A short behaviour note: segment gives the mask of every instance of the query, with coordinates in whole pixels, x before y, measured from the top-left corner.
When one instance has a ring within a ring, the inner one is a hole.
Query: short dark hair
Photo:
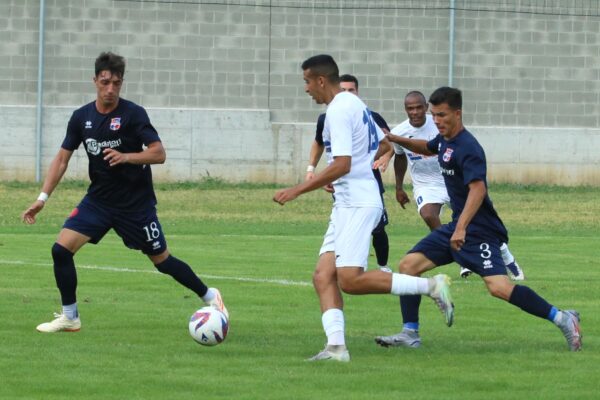
[[[426,98],[422,92],[415,90],[413,90],[406,94],[405,98],[405,102],[409,97],[419,97],[421,98],[423,103],[427,103],[427,102]]]
[[[302,70],[310,69],[312,73],[313,73],[319,76],[324,76],[332,83],[339,83],[339,70],[337,65],[334,59],[330,55],[323,54],[319,55],[313,56],[304,61],[301,66]]]
[[[429,101],[432,105],[439,105],[443,103],[447,103],[450,108],[455,110],[462,109],[462,93],[459,89],[448,87],[440,87],[433,92],[430,96]]]
[[[124,77],[125,69],[125,59],[121,56],[118,55],[111,52],[102,52],[98,57],[95,62],[95,76],[97,77],[101,71],[107,70],[122,79]]]
[[[344,74],[340,76],[340,82],[353,82],[355,85],[356,89],[358,89],[359,85],[357,78],[355,76],[348,74]]]

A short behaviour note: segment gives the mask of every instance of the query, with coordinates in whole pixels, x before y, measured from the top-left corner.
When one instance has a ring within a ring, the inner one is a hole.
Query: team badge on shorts
[[[112,118],[111,121],[110,126],[110,130],[116,131],[120,129],[121,125],[121,118],[119,117],[115,118]]]
[[[444,162],[448,162],[452,159],[451,158],[453,152],[453,149],[449,148],[447,148],[442,158]]]

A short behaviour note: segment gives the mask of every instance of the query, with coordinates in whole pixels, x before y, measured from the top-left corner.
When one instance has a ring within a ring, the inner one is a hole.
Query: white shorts
[[[449,204],[450,199],[445,187],[430,187],[416,188],[413,189],[413,195],[418,208],[419,213],[422,207],[427,204]]]
[[[336,267],[361,267],[366,270],[368,261],[372,231],[378,224],[381,218],[383,210],[377,207],[358,207],[354,208],[344,207],[334,207],[331,214],[328,228],[325,234],[322,246],[319,254],[321,255],[326,252],[334,252],[336,256]]]

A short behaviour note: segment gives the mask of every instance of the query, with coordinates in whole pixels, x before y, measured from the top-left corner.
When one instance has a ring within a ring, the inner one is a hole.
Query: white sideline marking
[[[225,280],[229,280],[246,282],[261,283],[276,284],[288,286],[313,286],[310,283],[302,281],[296,281],[284,279],[268,279],[241,277],[230,277],[226,276],[202,274],[201,278]],[[160,272],[153,270],[141,270],[126,268],[121,268],[108,266],[86,265],[79,265],[75,266],[79,269],[96,270],[114,272],[148,273],[151,274],[160,274]],[[48,267],[54,265],[49,263],[39,263],[14,260],[0,260],[0,264],[23,265],[41,266]]]

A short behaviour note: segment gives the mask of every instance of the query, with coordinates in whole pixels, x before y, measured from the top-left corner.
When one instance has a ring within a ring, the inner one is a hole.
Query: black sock
[[[527,286],[515,285],[508,302],[531,314],[544,319],[547,319],[552,308],[550,304]]]
[[[411,326],[416,327],[413,329],[418,329],[419,319],[419,309],[421,301],[421,295],[404,295],[400,297],[400,304],[403,321],[404,324],[411,324]]]
[[[170,255],[169,255],[167,259],[161,263],[155,265],[158,271],[170,275],[178,282],[196,293],[199,297],[203,297],[207,293],[208,289],[207,287],[193,271],[188,264]]]
[[[54,263],[54,273],[57,286],[60,292],[62,305],[70,305],[76,303],[76,298],[77,276],[72,253],[68,250],[56,242],[52,248],[52,256]]]
[[[385,230],[381,229],[380,231],[372,233],[372,242],[374,247],[378,265],[381,266],[386,266],[388,262],[389,252],[389,241],[388,236]]]

